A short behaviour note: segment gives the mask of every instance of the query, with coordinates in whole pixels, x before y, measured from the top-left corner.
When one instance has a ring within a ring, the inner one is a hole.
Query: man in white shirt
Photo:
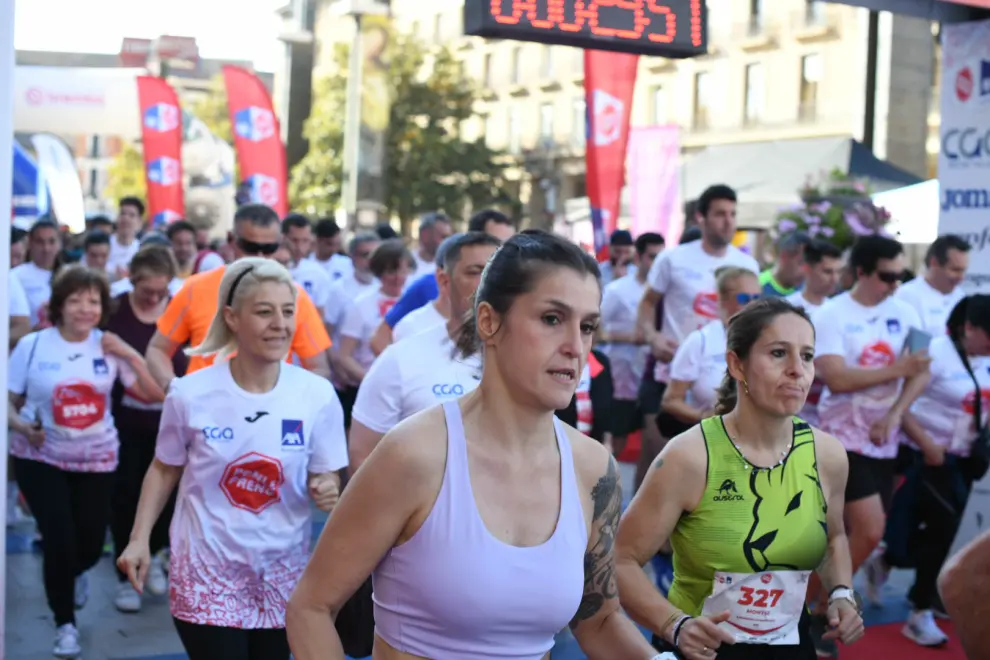
[[[25,293],[18,277],[8,276],[9,335],[9,348],[13,348],[21,338],[29,333],[31,329],[30,307]]]
[[[142,226],[145,209],[144,203],[136,197],[126,197],[120,200],[117,220],[115,230],[110,239],[110,254],[107,264],[107,271],[112,281],[126,276],[129,263],[139,248],[139,242],[137,236]]]
[[[715,272],[721,266],[737,266],[759,273],[757,261],[731,244],[736,232],[737,195],[733,189],[725,185],[714,185],[704,191],[697,203],[697,219],[702,239],[664,250],[654,262],[646,278],[647,286],[638,308],[637,323],[644,339],[657,361],[655,376],[657,387],[648,400],[641,398],[644,415],[656,417],[669,373],[669,364],[679,343],[691,332],[719,317]],[[637,480],[639,484],[653,458],[661,451],[663,439],[645,432]],[[663,327],[659,332],[655,327],[656,307],[663,301]]]
[[[309,294],[322,317],[324,317],[332,283],[329,275],[324,268],[307,258],[313,248],[313,237],[312,226],[308,218],[300,214],[291,213],[282,221],[282,234],[284,242],[290,254],[292,262],[289,269],[293,279]]]
[[[444,324],[450,317],[449,286],[445,288],[439,286],[439,282],[445,277],[449,279],[449,275],[445,268],[445,254],[448,247],[464,234],[453,234],[444,241],[437,250],[435,261],[436,268],[435,277],[438,283],[438,295],[435,299],[404,316],[391,330],[391,343],[395,343],[401,340],[438,325]]]
[[[923,277],[918,277],[902,285],[895,294],[898,299],[910,305],[922,319],[923,329],[934,336],[943,335],[947,332],[946,324],[950,313],[955,306],[965,295],[961,285],[965,278],[968,267],[970,246],[964,239],[956,235],[947,234],[937,238],[928,249],[925,259],[926,271]]]
[[[111,243],[109,235],[101,231],[92,231],[87,233],[84,240],[82,264],[86,267],[100,271],[106,271],[107,265],[109,260]]]
[[[809,315],[820,307],[831,296],[836,292],[842,268],[842,252],[837,246],[820,239],[814,239],[804,245],[803,260],[803,288],[787,296],[786,300],[795,306],[804,308]]]
[[[348,247],[352,269],[338,280],[332,282],[324,312],[324,319],[334,344],[338,345],[340,326],[347,310],[356,298],[369,291],[377,289],[380,285],[370,269],[370,257],[381,242],[375,233],[365,232],[356,235],[351,240]]]
[[[184,280],[190,276],[202,272],[206,272],[226,265],[222,257],[216,252],[208,249],[200,250],[197,243],[197,231],[194,225],[184,220],[179,220],[168,225],[166,235],[178,266],[177,279]]]
[[[435,261],[436,253],[443,240],[450,236],[453,232],[450,220],[446,215],[440,212],[431,212],[422,216],[419,222],[418,237],[418,248],[413,254],[417,267],[415,272],[410,275],[410,282],[422,276],[432,274],[435,269]]]
[[[332,283],[353,272],[353,266],[350,257],[343,253],[342,243],[343,235],[340,228],[335,221],[329,218],[324,218],[317,222],[314,229],[315,239],[313,252],[309,259],[326,270]]]
[[[441,288],[447,290],[451,306],[451,317],[448,322],[389,346],[378,356],[362,382],[353,408],[349,439],[351,461],[350,470],[356,471],[387,432],[402,420],[422,410],[460,396],[476,388],[480,380],[480,357],[463,359],[456,355],[454,340],[480,281],[484,267],[501,242],[480,232],[469,232],[459,236],[445,249],[443,274],[438,281]]]

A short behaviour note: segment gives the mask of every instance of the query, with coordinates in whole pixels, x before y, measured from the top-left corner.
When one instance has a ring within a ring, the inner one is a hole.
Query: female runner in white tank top
[[[348,465],[341,407],[330,382],[284,361],[294,333],[296,288],[287,270],[272,260],[246,257],[229,266],[221,282],[217,314],[197,354],[219,354],[215,365],[173,381],[165,403],[154,460],[146,475],[130,542],[117,562],[140,593],[150,565],[149,535],[175,484],[179,487],[171,530],[170,605],[175,624],[190,660],[288,660],[289,650],[284,628],[286,603],[309,558],[311,535],[310,498],[323,510],[330,510],[336,502],[339,484],[336,471]],[[230,361],[222,359],[236,349]]]

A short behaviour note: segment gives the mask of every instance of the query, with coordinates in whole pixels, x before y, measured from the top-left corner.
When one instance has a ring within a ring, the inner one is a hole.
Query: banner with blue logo
[[[22,221],[25,225],[33,223],[38,217],[48,212],[48,195],[43,176],[35,160],[28,151],[14,140],[13,145],[13,178],[12,195],[13,217],[14,222]]]
[[[164,79],[148,76],[139,76],[137,80],[144,159],[146,168],[148,215],[154,228],[160,230],[169,224],[184,217],[185,211],[181,154],[183,123],[177,93]]]

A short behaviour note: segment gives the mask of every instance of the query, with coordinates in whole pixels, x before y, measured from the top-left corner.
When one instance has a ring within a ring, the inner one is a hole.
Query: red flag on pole
[[[623,187],[631,108],[639,56],[615,52],[584,50],[584,60],[587,134],[586,149],[586,182],[591,211],[596,253],[601,261],[607,256],[608,235],[615,229],[620,211],[621,193]]]
[[[148,215],[154,228],[159,229],[185,216],[183,192],[183,176],[181,158],[182,136],[182,116],[176,92],[165,80],[156,77],[138,76],[137,81],[139,102],[142,120],[142,136],[147,188]]]
[[[279,122],[274,112],[270,94],[259,78],[254,74],[242,68],[230,65],[222,67],[228,100],[228,106],[242,183],[246,183],[252,201],[270,206],[283,218],[288,212],[287,187],[287,163],[284,145],[281,140]]]

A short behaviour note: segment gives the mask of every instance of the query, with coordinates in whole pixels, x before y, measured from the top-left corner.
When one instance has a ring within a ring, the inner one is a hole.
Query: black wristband
[[[678,648],[679,635],[684,624],[693,619],[693,617],[688,617],[681,620],[676,626],[672,635],[673,645],[675,649]]]

